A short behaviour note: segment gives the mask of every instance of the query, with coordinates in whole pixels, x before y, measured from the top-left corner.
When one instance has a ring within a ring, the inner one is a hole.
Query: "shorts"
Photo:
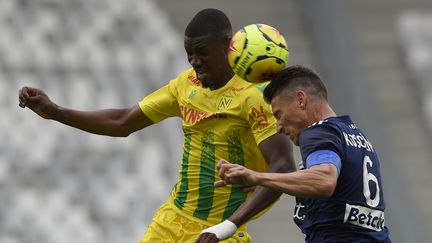
[[[152,221],[143,237],[140,241],[140,243],[184,243],[182,242],[193,243],[198,238],[202,230],[208,227],[208,226],[196,221],[191,220],[183,216],[168,204],[164,203],[156,212]],[[243,225],[231,238],[219,242],[224,243],[251,243],[251,236],[244,230],[245,228]]]

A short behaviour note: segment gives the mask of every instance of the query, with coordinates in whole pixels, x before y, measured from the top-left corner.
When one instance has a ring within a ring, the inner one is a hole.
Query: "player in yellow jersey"
[[[125,136],[170,117],[181,117],[184,135],[183,152],[179,174],[179,178],[168,199],[157,211],[143,238],[140,243],[177,242],[216,242],[220,240],[227,242],[251,242],[250,236],[246,232],[245,223],[277,200],[281,194],[259,186],[251,196],[240,186],[214,187],[214,182],[220,179],[215,166],[220,159],[226,159],[256,171],[287,172],[295,170],[292,153],[292,145],[287,137],[277,133],[276,122],[269,105],[265,103],[262,92],[266,84],[259,85],[248,83],[235,75],[229,65],[226,54],[232,33],[230,21],[221,11],[214,9],[205,9],[196,14],[186,28],[184,42],[188,60],[192,67],[182,73],[163,87],[146,97],[136,105],[125,109],[112,109],[93,111],[79,111],[61,107],[51,101],[42,90],[24,86],[19,93],[20,106],[29,108],[39,115],[91,133],[112,136]]]

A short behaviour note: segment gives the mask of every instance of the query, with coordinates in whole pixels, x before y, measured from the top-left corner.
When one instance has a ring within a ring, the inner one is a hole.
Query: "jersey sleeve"
[[[316,150],[308,155],[306,159],[306,168],[310,168],[316,165],[325,164],[333,164],[337,169],[339,175],[342,166],[340,157],[337,153],[332,150]]]
[[[271,106],[264,101],[263,95],[260,90],[263,90],[265,86],[261,87],[257,85],[257,89],[253,96],[248,98],[246,102],[247,118],[252,131],[254,137],[257,144],[259,144],[266,139],[271,136],[277,133],[276,123],[276,119],[272,113]]]
[[[300,138],[299,144],[300,144],[301,155],[306,168],[320,163],[324,163],[324,161],[320,161],[320,159],[329,159],[328,163],[334,164],[338,168],[338,172],[340,172],[344,156],[343,151],[343,144],[339,130],[331,126],[327,125],[316,125],[305,130],[301,133]]]
[[[178,97],[176,86],[178,79],[172,80],[166,85],[158,90],[143,98],[139,103],[139,105],[144,114],[148,117],[155,123],[157,123],[167,118],[181,115],[177,97]]]

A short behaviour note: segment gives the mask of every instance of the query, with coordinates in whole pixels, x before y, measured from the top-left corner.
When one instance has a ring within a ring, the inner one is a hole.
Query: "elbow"
[[[116,128],[117,137],[127,137],[133,133],[137,130],[127,119],[121,119],[117,121],[116,120],[116,124],[117,130]]]
[[[321,189],[319,190],[320,192],[320,197],[327,198],[329,198],[333,196],[336,186],[336,182],[330,181],[332,180],[326,180],[322,185]]]
[[[109,136],[111,137],[124,138],[128,137],[131,133],[124,132],[119,130],[118,130],[114,132],[104,132],[99,134],[102,135]]]
[[[297,171],[297,170],[294,160],[290,160],[288,161],[284,164],[284,168],[283,166],[285,172],[288,173]]]
[[[131,134],[129,133],[122,133],[116,136],[118,137],[125,138],[129,136]]]
[[[134,132],[124,127],[121,127],[118,132],[117,137],[123,137],[123,138],[127,137]]]
[[[319,181],[318,185],[320,197],[328,198],[332,197],[335,191],[337,185],[338,177],[338,173],[336,167],[332,165],[320,165],[319,171],[317,177],[318,181]]]
[[[272,172],[279,173],[288,173],[293,172],[297,170],[295,165],[294,160],[281,160],[277,162],[276,163],[273,167],[273,170],[269,170]]]
[[[114,127],[115,127],[113,136],[118,137],[127,137],[135,131],[132,131],[128,125],[122,122],[118,122]]]

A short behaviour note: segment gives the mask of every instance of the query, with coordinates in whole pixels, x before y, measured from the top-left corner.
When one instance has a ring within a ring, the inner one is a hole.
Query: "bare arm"
[[[124,109],[110,109],[94,111],[80,111],[64,108],[59,106],[50,100],[49,98],[42,90],[28,87],[24,87],[19,92],[19,105],[23,108],[27,107],[43,118],[55,120],[66,125],[80,129],[95,134],[119,137],[124,137],[136,131],[153,124],[153,122],[143,113],[138,105]]]
[[[228,184],[235,183],[243,183],[249,185],[259,185],[283,192],[293,196],[304,197],[331,197],[336,187],[338,176],[337,167],[331,164],[324,164],[316,165],[308,169],[298,171],[284,174],[278,173],[261,173],[250,170],[242,166],[231,164],[225,161],[221,161],[218,166],[219,168],[219,173],[224,173],[224,183]],[[223,183],[219,183],[219,185],[223,185]]]
[[[275,134],[264,141],[259,145],[264,157],[269,164],[268,172],[285,173],[291,172],[296,170],[293,154],[293,147],[291,142],[288,137],[282,134]],[[233,213],[229,219],[230,221],[239,226],[245,223],[258,213],[265,209],[273,203],[280,197],[282,193],[266,187],[258,186],[252,196]]]
[[[337,168],[332,164],[321,164],[312,167],[309,169],[303,170],[288,174],[268,173],[264,173],[258,174],[257,180],[257,184],[274,189],[275,190],[281,191],[290,195],[298,197],[324,197],[326,198],[331,197],[336,186],[338,175]]]
[[[262,142],[259,146],[265,158],[269,163],[268,171],[281,173],[294,171],[296,170],[293,155],[292,144],[288,137],[282,134],[275,134]],[[258,186],[252,196],[235,211],[228,220],[212,227],[213,228],[219,228],[218,231],[223,227],[222,231],[226,231],[227,229],[225,224],[235,224],[236,228],[242,225],[254,216],[269,206],[279,198],[282,193],[271,189],[260,186]],[[203,232],[195,242],[198,243],[209,243],[218,242],[219,240],[215,233]],[[217,181],[214,186],[221,186],[225,185],[224,181]],[[226,233],[228,237],[234,233],[236,230],[231,228],[230,233]],[[225,163],[232,165],[227,161],[221,160],[218,164]]]

